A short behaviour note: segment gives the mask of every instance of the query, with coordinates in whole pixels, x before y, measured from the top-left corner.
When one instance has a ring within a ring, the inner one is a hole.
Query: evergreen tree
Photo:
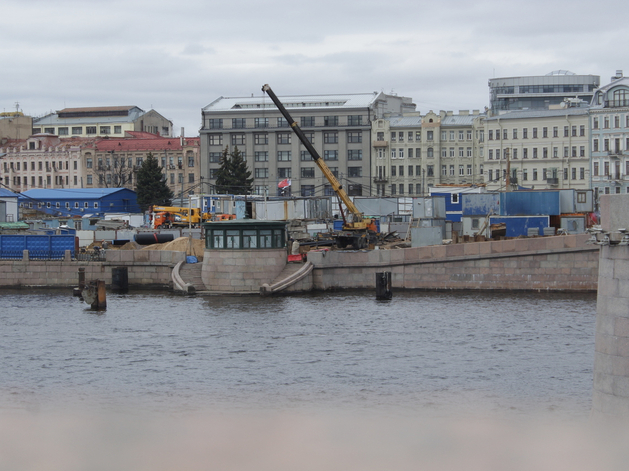
[[[240,195],[247,194],[251,194],[253,179],[245,161],[242,159],[242,154],[236,146],[230,154],[227,146],[223,152],[220,162],[220,166],[217,172],[216,179],[216,191],[220,194],[236,194]]]
[[[152,153],[148,153],[147,157],[143,162],[137,174],[136,183],[137,201],[142,211],[147,211],[151,205],[162,205],[167,206],[171,205],[173,194],[172,190],[167,186],[165,174],[163,174],[162,169],[159,165],[158,159],[153,156]]]

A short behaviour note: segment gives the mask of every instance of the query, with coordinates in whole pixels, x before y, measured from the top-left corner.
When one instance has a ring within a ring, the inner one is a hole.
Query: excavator
[[[348,196],[341,184],[332,172],[284,106],[272,90],[266,83],[261,89],[268,95],[289,124],[291,128],[305,147],[334,190],[339,200],[339,206],[343,222],[342,230],[336,234],[336,244],[338,248],[345,248],[351,245],[355,249],[363,249],[376,242],[377,236],[377,229],[374,219],[365,217]],[[346,206],[347,214],[343,210],[342,203]]]

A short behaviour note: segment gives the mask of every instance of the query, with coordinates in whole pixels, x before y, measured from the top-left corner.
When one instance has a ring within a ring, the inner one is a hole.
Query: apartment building
[[[289,194],[307,196],[333,195],[333,191],[327,180],[319,170],[309,153],[294,134],[283,116],[267,96],[252,97],[230,98],[221,97],[202,109],[203,124],[201,131],[201,170],[212,191],[223,150],[227,147],[231,152],[236,146],[240,150],[254,178],[254,193],[261,195],[278,195],[278,184],[285,179],[291,180]],[[371,145],[370,140],[372,120],[383,117],[385,113],[401,113],[405,111],[414,111],[415,107],[410,98],[374,93],[365,94],[290,96],[280,96],[279,98],[334,174],[341,182],[349,195],[375,195],[371,181]]]
[[[23,140],[7,140],[4,146],[0,147],[0,176],[2,183],[13,191],[20,192],[32,189],[91,188],[135,188],[137,171],[148,154],[152,153],[160,162],[169,186],[175,194],[192,192],[201,185],[199,138],[163,138],[151,133],[127,132],[127,137],[119,139],[93,138],[60,138],[54,135],[38,134]]]
[[[134,132],[127,132],[127,138],[121,139],[100,139],[96,141],[94,148],[84,153],[85,182],[85,188],[103,187],[114,188],[120,187],[135,188],[137,172],[150,152],[158,160],[164,172],[165,179],[170,189],[177,195],[185,195],[199,187],[201,183],[199,152],[199,137],[191,138],[184,137],[174,138],[160,137],[150,133]]]
[[[572,72],[564,70],[556,70],[542,76],[528,76],[495,78],[489,79],[490,101],[491,110],[494,115],[516,110],[543,110],[562,103],[567,99],[579,99],[588,104],[600,83],[600,77],[595,75],[578,75]]]
[[[21,192],[35,188],[81,188],[84,182],[84,154],[94,147],[95,139],[77,138],[62,139],[53,135],[37,134],[26,139],[14,140],[7,140],[0,149],[0,154],[4,154],[0,161],[0,177],[4,185],[15,192]]]
[[[592,187],[595,191],[595,195],[604,194],[629,193],[629,78],[625,78],[621,70],[619,70],[608,85],[600,88],[594,95],[590,109],[589,123],[591,127],[592,151],[591,157]]]
[[[109,107],[97,107],[67,108],[33,120],[32,134],[44,133],[57,135],[62,138],[67,137],[103,137],[107,136],[118,137],[124,137],[125,133],[131,131],[147,132],[165,137],[172,137],[172,122],[165,118],[155,110],[145,111],[136,106],[111,106]]]
[[[484,138],[482,124],[482,115],[475,109],[471,114],[467,109],[455,114],[450,111],[441,111],[438,115],[432,111],[423,116],[418,113],[406,113],[400,116],[388,116],[374,121],[372,126],[373,182],[376,194],[380,196],[414,196],[428,194],[428,188],[438,184],[479,184],[483,182],[483,170],[482,155]]]
[[[485,180],[488,190],[518,189],[518,187],[541,189],[554,189],[565,188],[590,189],[589,140],[588,109],[579,107],[569,107],[567,103],[565,108],[550,110],[528,111],[514,111],[501,115],[488,117],[484,120],[485,148],[484,166]],[[507,173],[511,187],[507,187]]]

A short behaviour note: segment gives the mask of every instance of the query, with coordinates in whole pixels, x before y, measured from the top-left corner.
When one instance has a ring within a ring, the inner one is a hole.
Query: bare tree
[[[134,175],[137,169],[134,169],[131,158],[127,158],[116,155],[113,151],[107,153],[106,157],[99,157],[95,167],[94,172],[98,180],[97,185],[102,188],[114,188],[125,187],[133,189],[135,183],[135,179]]]

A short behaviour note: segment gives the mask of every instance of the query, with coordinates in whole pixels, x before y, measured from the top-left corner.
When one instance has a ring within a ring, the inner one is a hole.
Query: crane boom
[[[348,210],[353,216],[353,222],[354,226],[359,225],[362,230],[366,227],[363,222],[363,215],[354,204],[345,191],[341,184],[315,149],[314,147],[277,97],[268,84],[262,86],[262,91],[266,92],[289,124],[292,129],[306,148],[331,185],[333,189],[340,199],[345,205]]]

